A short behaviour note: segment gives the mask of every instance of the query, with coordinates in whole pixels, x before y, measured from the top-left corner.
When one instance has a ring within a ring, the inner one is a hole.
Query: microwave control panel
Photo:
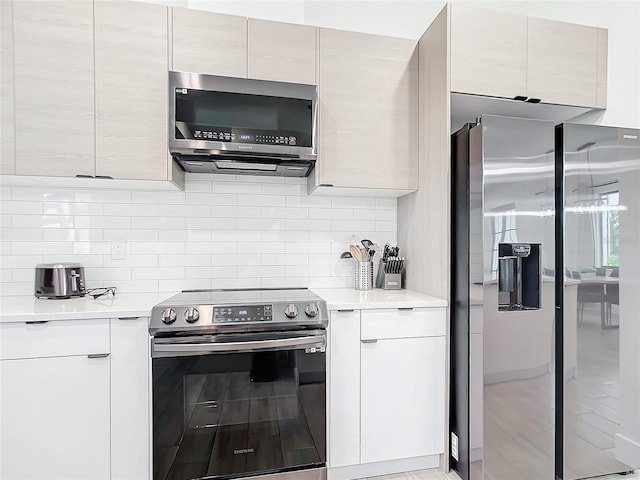
[[[289,146],[298,146],[298,138],[296,132],[272,132],[266,133],[260,130],[254,131],[246,129],[242,129],[223,127],[209,127],[194,126],[192,132],[193,139],[198,140],[240,143],[255,144],[267,144]]]

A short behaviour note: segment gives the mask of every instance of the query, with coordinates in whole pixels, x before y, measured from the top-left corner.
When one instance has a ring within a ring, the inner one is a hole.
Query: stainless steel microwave
[[[180,72],[169,72],[169,149],[173,158],[188,172],[293,176],[306,177],[313,169],[316,158],[317,86],[309,85],[217,76]]]

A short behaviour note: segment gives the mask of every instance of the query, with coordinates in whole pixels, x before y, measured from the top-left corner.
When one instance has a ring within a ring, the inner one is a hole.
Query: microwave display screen
[[[268,144],[287,146],[308,147],[313,146],[311,137],[313,116],[311,100],[201,90],[180,88],[176,90],[176,118],[175,139],[195,139],[239,143]]]

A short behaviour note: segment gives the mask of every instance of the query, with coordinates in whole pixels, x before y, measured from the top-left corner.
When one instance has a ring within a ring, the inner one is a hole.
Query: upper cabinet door
[[[316,84],[316,50],[317,28],[308,26],[283,23],[252,19],[248,19],[248,78],[308,84]]]
[[[527,41],[527,16],[453,4],[451,10],[451,90],[455,92],[510,98],[526,95]]]
[[[66,176],[94,175],[94,49],[93,4],[92,0],[48,0],[44,1],[13,1],[15,64],[15,120],[16,174],[29,175]]]
[[[183,8],[172,8],[172,70],[178,71],[237,77],[247,77],[247,18],[207,12]]]
[[[537,98],[546,103],[551,103],[592,107],[597,105],[598,39],[598,28],[534,18],[528,18],[528,57],[527,80],[527,97]]]
[[[418,69],[416,41],[337,30],[320,29],[319,38],[319,138],[317,183],[343,187],[413,190],[417,189],[418,147],[417,111],[418,105]]]
[[[164,6],[127,1],[95,2],[96,141],[96,174],[124,179],[167,180],[167,156],[168,10]]]

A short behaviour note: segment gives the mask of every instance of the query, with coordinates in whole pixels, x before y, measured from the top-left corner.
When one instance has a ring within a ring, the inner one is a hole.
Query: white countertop
[[[40,299],[29,296],[14,296],[0,297],[0,323],[33,321],[70,320],[75,320],[97,318],[108,318],[149,316],[153,306],[174,294],[166,293],[135,293],[110,295],[95,299],[91,297],[84,297],[60,300]]]
[[[364,291],[349,288],[335,289],[314,289],[312,291],[327,301],[327,310],[350,309],[398,308],[419,307],[447,307],[447,301],[443,299],[427,295],[404,289],[400,290],[393,290],[375,289]]]
[[[29,296],[14,296],[0,297],[0,323],[35,321],[72,320],[99,318],[137,317],[150,315],[152,307],[175,294],[174,293],[128,293],[102,297],[98,299],[87,297],[60,300],[40,299]],[[442,299],[407,290],[389,290],[375,289],[368,291],[360,291],[349,288],[341,289],[311,289],[315,293],[326,300],[329,310],[416,307],[447,307],[447,302]]]

